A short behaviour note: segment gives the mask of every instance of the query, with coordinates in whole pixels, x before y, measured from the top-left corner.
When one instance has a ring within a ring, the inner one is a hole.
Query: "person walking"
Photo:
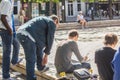
[[[21,44],[23,48],[25,53],[26,65],[27,80],[36,80],[35,73],[35,69],[34,71],[35,65],[36,62],[37,66],[37,70],[38,68],[39,72],[43,72],[49,69],[50,68],[46,66],[48,60],[48,56],[50,53],[50,52],[53,42],[55,30],[58,25],[59,21],[58,22],[58,17],[56,15],[52,15],[51,17],[50,15],[50,18],[44,16],[44,17],[42,16],[34,18],[31,20],[27,22],[21,26],[20,27],[17,32],[17,36],[19,41]]]
[[[12,13],[12,23],[13,35],[12,42],[13,48],[12,53],[12,57],[11,61],[12,65],[16,65],[20,63],[23,59],[24,58],[19,58],[20,45],[16,35],[16,31],[14,21],[14,15]]]
[[[108,33],[107,35],[106,33],[104,40],[104,44],[105,46],[95,51],[95,63],[97,64],[98,72],[100,76],[101,79],[104,80],[113,80],[113,71],[111,66],[111,62],[113,59],[114,55],[116,51],[115,49],[114,49],[118,41],[117,35],[116,35],[112,33]]]
[[[76,42],[78,39],[79,35],[77,31],[76,30],[72,30],[69,32],[68,39],[64,41],[63,41],[59,44],[57,48],[54,63],[55,61],[54,65],[55,64],[56,69],[58,73],[64,72],[68,73],[72,73],[74,70],[83,68],[90,69],[91,67],[89,63],[84,62],[82,62],[87,60],[87,56],[83,57],[81,55],[79,51],[78,46]],[[78,64],[74,63],[72,63],[72,59],[71,58],[73,53],[74,53],[79,61],[79,63]]]

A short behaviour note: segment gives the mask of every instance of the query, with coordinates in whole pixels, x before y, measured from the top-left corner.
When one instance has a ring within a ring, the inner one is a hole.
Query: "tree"
[[[113,19],[112,8],[112,0],[109,0],[109,18],[110,20]]]
[[[50,0],[49,4],[50,3],[49,11],[50,10],[49,14],[50,16],[53,12],[52,11],[53,4],[52,0]]]

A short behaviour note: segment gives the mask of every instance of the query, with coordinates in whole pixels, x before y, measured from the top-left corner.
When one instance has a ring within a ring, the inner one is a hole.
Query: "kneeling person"
[[[76,69],[85,68],[90,69],[90,64],[88,63],[82,63],[82,61],[87,59],[87,57],[83,58],[80,53],[78,47],[77,43],[75,42],[78,40],[78,36],[79,36],[77,31],[75,30],[71,30],[69,34],[69,36],[67,40],[66,41],[62,41],[62,44],[61,42],[57,49],[55,59],[55,66],[57,70],[58,73],[63,72],[71,73],[72,72]],[[73,53],[73,51],[79,61],[81,63],[79,64],[73,64],[71,58]]]

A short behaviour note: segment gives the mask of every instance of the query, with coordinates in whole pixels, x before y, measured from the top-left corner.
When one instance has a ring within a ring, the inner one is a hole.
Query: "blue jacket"
[[[120,80],[120,46],[119,48],[115,54],[114,57],[112,61],[112,65],[114,72],[113,80]]]
[[[16,33],[14,21],[14,15],[12,15],[12,23],[13,35],[14,39],[16,37]]]
[[[42,48],[44,48],[45,46],[44,52],[49,55],[50,53],[51,48],[53,43],[54,35],[56,27],[56,26],[53,21],[52,19],[45,17],[37,17],[35,18],[34,18],[23,25],[21,26],[20,27],[26,31],[30,33],[30,34],[34,39],[36,43],[36,45]]]

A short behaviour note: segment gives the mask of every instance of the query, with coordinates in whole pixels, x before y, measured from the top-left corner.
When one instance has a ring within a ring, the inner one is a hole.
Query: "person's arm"
[[[98,51],[96,49],[95,54],[95,61],[94,61],[97,65],[98,59],[99,55],[98,57]]]
[[[55,26],[54,22],[50,21],[49,20],[48,25],[47,31],[46,38],[47,36],[46,45],[45,51],[44,49],[45,54],[49,55],[50,53],[51,48],[53,43],[55,30],[56,30],[56,26]]]
[[[120,72],[120,66],[119,61],[115,63],[114,64],[114,73],[113,80],[120,80],[120,74],[119,76]]]
[[[82,62],[83,58],[81,55],[79,50],[78,47],[77,43],[73,41],[71,44],[72,51],[73,51],[79,61]]]
[[[81,20],[80,19],[80,15],[77,15],[77,21]]]

